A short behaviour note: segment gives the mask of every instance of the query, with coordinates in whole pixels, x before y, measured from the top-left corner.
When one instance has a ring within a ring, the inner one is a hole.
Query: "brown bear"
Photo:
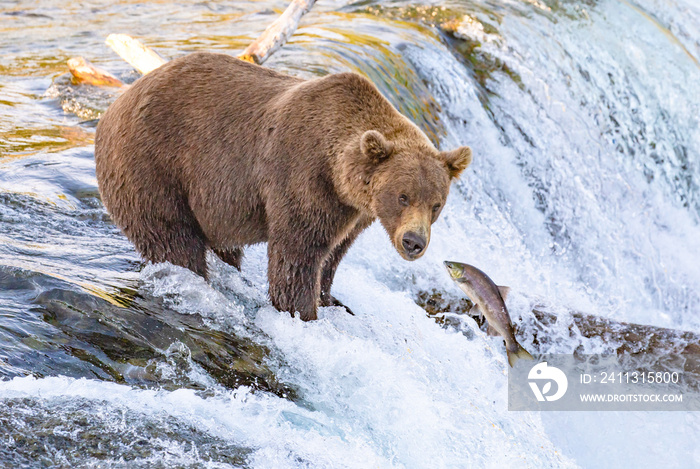
[[[338,263],[359,234],[378,217],[400,255],[409,261],[421,257],[429,242],[431,224],[435,222],[446,200],[451,182],[471,163],[471,150],[467,147],[439,153],[423,132],[393,107],[369,80],[353,73],[341,73],[308,80],[292,77],[223,54],[193,53],[165,64],[139,80],[110,106],[98,124],[95,143],[96,173],[102,200],[113,219],[146,260],[176,264],[207,278],[206,251],[210,247],[223,261],[240,269],[243,246],[267,241],[269,293],[272,304],[281,311],[298,312],[303,320],[315,320],[318,306],[341,304],[329,294]]]

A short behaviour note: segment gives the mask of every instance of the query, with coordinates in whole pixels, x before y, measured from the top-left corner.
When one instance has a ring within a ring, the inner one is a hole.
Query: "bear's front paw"
[[[341,302],[331,295],[326,293],[321,295],[321,302],[320,306],[337,306],[342,307],[350,314],[354,316],[355,315],[352,310]]]

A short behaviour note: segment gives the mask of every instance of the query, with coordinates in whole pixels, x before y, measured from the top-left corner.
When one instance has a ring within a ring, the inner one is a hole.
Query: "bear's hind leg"
[[[167,262],[186,268],[207,279],[206,248],[205,237],[190,208],[184,204],[180,203],[167,206],[159,206],[156,213],[142,213],[121,227],[125,234],[132,242],[143,258],[154,263]]]
[[[207,280],[208,280],[208,272],[206,260],[206,245],[202,237],[197,236],[194,232],[184,234],[180,232],[178,241],[171,248],[166,259],[170,263],[187,268]]]
[[[213,249],[214,253],[224,262],[234,267],[240,271],[241,267],[241,262],[243,254],[243,250],[239,247],[236,247],[231,249]]]

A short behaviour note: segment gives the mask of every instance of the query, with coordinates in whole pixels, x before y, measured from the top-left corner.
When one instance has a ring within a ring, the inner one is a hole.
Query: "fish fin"
[[[520,344],[516,342],[517,349],[513,351],[507,350],[507,355],[508,361],[510,366],[513,367],[515,363],[518,359],[525,359],[532,360],[534,359],[531,354],[524,349]]]
[[[501,296],[504,301],[506,300],[508,295],[511,290],[511,288],[507,286],[499,286],[497,287]]]
[[[487,324],[487,330],[486,328],[487,335],[492,336],[500,336],[500,334],[495,328],[490,325],[492,324]]]
[[[478,304],[474,304],[470,309],[468,314],[473,317],[475,316],[479,316],[479,318],[483,320],[483,313],[480,308]]]

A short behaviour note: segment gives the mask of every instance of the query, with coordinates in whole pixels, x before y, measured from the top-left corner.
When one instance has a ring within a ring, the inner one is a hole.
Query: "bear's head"
[[[437,219],[445,203],[451,182],[471,163],[472,153],[470,147],[463,147],[450,151],[439,152],[430,144],[421,140],[417,142],[404,139],[396,143],[389,140],[378,131],[370,130],[363,133],[360,142],[360,150],[368,192],[369,207],[373,215],[379,219],[389,235],[396,250],[405,260],[415,260],[422,256],[430,241],[431,226]]]

